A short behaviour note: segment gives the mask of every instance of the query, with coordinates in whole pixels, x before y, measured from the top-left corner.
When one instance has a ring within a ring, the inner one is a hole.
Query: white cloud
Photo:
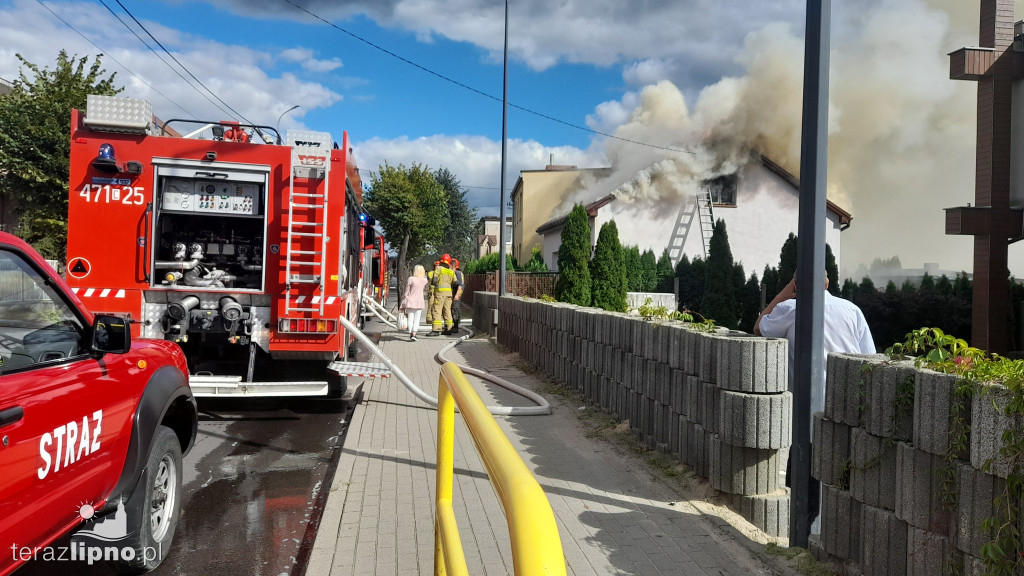
[[[103,65],[107,72],[117,72],[116,81],[125,85],[124,95],[152,101],[156,114],[166,118],[194,117],[204,119],[232,118],[238,116],[226,109],[228,105],[256,124],[272,125],[279,114],[295,103],[301,102],[303,108],[288,116],[288,122],[294,122],[308,110],[329,107],[343,97],[320,83],[306,81],[289,72],[274,76],[265,72],[275,59],[271,54],[239,45],[213,40],[144,20],[145,25],[178,60],[227,104],[222,103],[205,91],[166,54],[150,52],[101,6],[89,3],[46,3],[65,20],[88,35],[90,40],[104,49]],[[14,53],[20,53],[30,62],[49,69],[62,48],[72,55],[91,56],[97,53],[97,48],[68,28],[37,2],[19,0],[0,9],[0,37],[4,38],[4,47],[0,48],[0,77],[16,79],[21,65]],[[41,42],[40,38],[59,38],[60,42]]]
[[[303,69],[312,72],[328,72],[339,68],[343,66],[342,62],[339,58],[323,59],[316,59],[312,50],[305,48],[290,48],[282,51],[279,55],[283,60],[300,64]]]
[[[653,58],[635,62],[625,67],[623,73],[623,78],[630,86],[643,86],[656,83],[662,80],[671,79],[678,68],[672,58]]]
[[[801,26],[804,18],[805,3],[801,0],[775,0],[768,2],[724,2],[713,0],[655,0],[644,2],[640,10],[634,3],[617,0],[564,0],[557,2],[526,0],[509,6],[509,50],[512,57],[521,60],[536,70],[544,70],[562,62],[579,63],[607,66],[627,62],[685,57],[685,62],[680,62],[674,80],[685,87],[684,77],[701,84],[716,80],[723,70],[736,70],[733,60],[742,50],[743,37],[768,22],[783,21]],[[312,0],[303,6],[322,17],[334,21],[345,20],[362,13],[385,27],[411,30],[418,40],[426,42],[435,36],[473,44],[486,50],[492,60],[500,61],[504,43],[504,5],[489,0],[357,0],[340,3],[330,0]],[[226,5],[247,16],[262,14],[269,18],[309,19],[307,15],[275,0],[231,0]]]

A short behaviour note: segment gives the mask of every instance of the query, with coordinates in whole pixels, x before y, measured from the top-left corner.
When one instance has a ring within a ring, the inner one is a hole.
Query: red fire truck
[[[375,375],[375,369],[350,362],[349,345],[354,339],[337,319],[358,320],[363,294],[372,293],[369,257],[372,242],[364,246],[364,236],[376,236],[365,229],[360,192],[347,175],[355,173],[346,132],[339,147],[328,133],[289,130],[284,144],[274,128],[228,122],[168,121],[158,128],[149,103],[138,99],[89,95],[85,112],[72,112],[66,280],[91,311],[131,315],[134,335],[176,341],[188,359],[191,387],[196,396],[266,395],[271,396],[344,396],[347,374]],[[200,128],[182,137],[174,128],[191,122]],[[209,131],[213,139],[196,137]]]

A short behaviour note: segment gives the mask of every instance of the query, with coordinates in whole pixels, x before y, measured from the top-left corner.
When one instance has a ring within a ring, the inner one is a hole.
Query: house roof
[[[781,166],[762,154],[760,158],[762,165],[768,170],[778,176],[798,190],[800,186],[799,179]],[[835,214],[839,221],[841,231],[848,228],[852,219],[851,214],[830,200],[826,200],[826,209]],[[614,194],[609,194],[588,204],[584,207],[589,217],[595,217],[599,209],[615,200]],[[536,229],[537,234],[544,234],[551,230],[563,226],[568,217],[567,215],[548,221]]]
[[[497,245],[498,243],[497,237],[494,235],[478,235],[478,245],[482,246],[486,244],[493,246]]]
[[[760,157],[762,165],[767,169],[780,177],[799,191],[800,185],[799,179],[766,156],[762,155]],[[849,226],[853,216],[848,212],[830,200],[826,200],[826,208],[837,216],[840,224],[841,230],[845,230]]]
[[[615,200],[614,194],[609,194],[584,206],[585,210],[590,217],[595,217],[599,209]],[[543,224],[535,230],[539,234],[544,234],[550,230],[563,226],[568,218],[568,213],[566,215]]]

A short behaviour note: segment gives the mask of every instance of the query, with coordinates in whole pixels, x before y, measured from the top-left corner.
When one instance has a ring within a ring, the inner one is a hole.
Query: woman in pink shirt
[[[424,289],[428,282],[423,265],[415,265],[412,276],[408,278],[405,289],[401,309],[408,316],[408,327],[410,335],[410,341],[417,342],[416,332],[420,322],[422,312],[425,306],[424,297]]]

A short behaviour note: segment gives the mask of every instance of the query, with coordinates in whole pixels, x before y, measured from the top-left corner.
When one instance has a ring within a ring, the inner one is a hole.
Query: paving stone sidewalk
[[[569,575],[729,575],[773,573],[744,535],[716,514],[708,514],[709,503],[684,500],[666,484],[653,478],[643,460],[606,442],[587,437],[576,413],[580,409],[563,396],[548,396],[555,413],[547,416],[495,417],[543,488],[555,512]],[[311,576],[428,575],[433,571],[434,508],[437,412],[414,396],[397,378],[365,380],[362,402],[355,408],[306,573]],[[514,574],[505,517],[462,420],[456,417],[454,508],[471,575]],[[436,397],[439,366],[432,357],[453,338],[419,336],[418,343],[389,328],[381,334],[380,347],[423,390]],[[519,369],[516,354],[506,354],[482,337],[466,340],[447,353],[449,360],[489,372],[526,388],[543,391],[544,383]],[[501,387],[472,377],[468,378],[487,405],[528,406],[531,402]]]

